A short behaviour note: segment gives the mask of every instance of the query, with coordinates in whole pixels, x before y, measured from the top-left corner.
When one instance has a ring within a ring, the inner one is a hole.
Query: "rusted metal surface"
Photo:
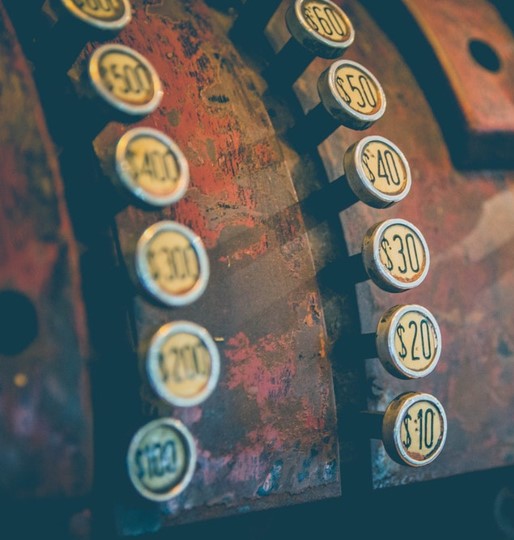
[[[489,169],[511,167],[514,163],[511,150],[514,142],[514,102],[513,83],[514,54],[512,48],[512,33],[491,1],[481,0],[470,2],[464,0],[425,2],[421,0],[404,0],[403,4],[413,20],[399,24],[395,28],[407,27],[404,35],[418,47],[417,33],[422,35],[434,60],[420,57],[417,70],[424,73],[427,95],[434,101],[440,121],[455,159],[466,167]],[[398,11],[398,19],[402,16]]]
[[[382,82],[388,101],[388,112],[369,132],[386,136],[398,144],[409,160],[413,176],[413,186],[408,198],[396,207],[385,210],[373,210],[360,203],[342,213],[342,223],[350,254],[358,252],[366,230],[377,221],[392,217],[401,217],[412,221],[425,235],[432,254],[432,264],[427,280],[417,290],[396,295],[384,293],[368,282],[357,286],[362,332],[373,332],[382,313],[397,303],[419,303],[431,309],[441,325],[443,344],[442,359],[434,374],[420,381],[399,381],[387,374],[376,359],[367,361],[370,410],[383,410],[397,394],[407,391],[425,391],[437,396],[446,408],[449,424],[446,448],[436,462],[425,468],[410,470],[395,464],[385,455],[381,441],[372,441],[372,475],[375,488],[398,485],[513,464],[514,459],[513,446],[514,425],[509,412],[514,405],[511,381],[514,375],[512,364],[514,310],[512,256],[514,229],[511,185],[514,174],[508,171],[465,173],[454,169],[439,126],[424,96],[431,88],[421,88],[389,39],[357,1],[345,1],[344,6],[359,32],[355,44],[346,56],[367,66]],[[341,151],[360,138],[360,134],[341,128],[320,147],[329,178],[338,178],[342,172]],[[315,81],[327,63],[317,60],[297,85],[298,96],[307,110],[317,103]],[[496,95],[487,88],[491,78],[479,70],[466,81],[485,101],[483,110],[496,108]],[[489,33],[502,32],[502,26],[490,21]],[[460,2],[445,2],[445,10],[457,9]],[[513,120],[506,107],[504,123]],[[274,36],[280,36],[280,26],[277,21]],[[459,31],[460,26],[447,33],[447,38]],[[402,27],[397,32],[410,31]],[[337,360],[344,361],[344,353]]]
[[[371,442],[371,463],[346,442],[346,424],[340,426],[341,463],[363,463],[377,489],[514,464],[514,424],[511,420],[514,336],[512,183],[514,172],[465,172],[454,169],[440,123],[426,100],[434,88],[411,70],[400,53],[362,4],[379,20],[392,3],[350,0],[341,3],[357,29],[357,40],[345,57],[369,67],[383,85],[388,101],[388,112],[368,133],[384,135],[397,144],[408,157],[414,178],[411,193],[398,207],[375,211],[359,203],[337,216],[337,204],[316,205],[318,193],[329,189],[310,156],[298,157],[285,140],[280,148],[259,95],[265,92],[264,82],[247,68],[225,37],[226,21],[197,1],[135,1],[134,21],[117,39],[144,54],[156,67],[164,83],[165,97],[160,110],[139,124],[161,129],[179,143],[191,165],[192,185],[187,197],[172,210],[152,213],[129,208],[117,215],[113,234],[118,237],[123,274],[130,273],[135,242],[147,226],[168,217],[190,226],[207,244],[213,271],[207,293],[193,306],[172,311],[152,306],[143,296],[116,295],[107,286],[97,292],[100,306],[117,305],[116,333],[103,335],[103,341],[120,341],[127,302],[133,342],[125,349],[113,346],[102,364],[113,371],[113,385],[102,386],[102,421],[107,418],[100,450],[112,450],[102,464],[98,493],[103,510],[109,504],[104,491],[113,491],[118,532],[133,535],[169,525],[338,495],[342,485],[345,509],[354,494],[346,476],[339,477],[334,398],[331,381],[334,374],[339,411],[344,413],[346,402],[358,403],[361,380],[359,370],[340,369],[359,355],[341,330],[360,321],[362,332],[373,332],[381,315],[394,304],[411,302],[427,306],[439,320],[443,337],[443,356],[435,373],[420,381],[397,381],[374,360],[366,361],[368,409],[381,412],[396,395],[406,391],[430,392],[443,403],[450,423],[446,449],[431,466],[413,471],[390,461],[379,441]],[[460,96],[463,140],[455,140],[475,166],[506,159],[502,145],[509,145],[510,102],[497,115],[500,101],[509,95],[505,72],[492,76],[463,53],[470,37],[487,40],[510,62],[504,25],[483,2],[476,3],[485,19],[479,34],[469,34],[479,16],[440,35],[433,51],[452,86],[449,101]],[[206,403],[190,409],[174,409],[156,401],[137,373],[136,349],[163,323],[186,318],[205,326],[218,341],[223,362],[220,387]],[[344,272],[345,245],[334,251],[327,239],[344,231],[349,254],[357,253],[367,228],[390,216],[408,219],[421,229],[431,249],[432,265],[428,278],[419,289],[396,295],[382,292],[369,282],[357,286],[358,313],[351,304],[352,277]],[[178,499],[160,504],[144,502],[129,487],[123,462],[130,437],[146,420],[167,415],[182,419],[197,440],[200,459],[192,485]],[[364,135],[341,128],[319,148],[329,179],[341,177],[344,150]],[[305,111],[317,104],[316,79],[329,62],[317,59],[294,88]],[[284,133],[291,124],[295,103],[269,92],[265,102],[274,113],[275,129]],[[338,261],[340,288],[319,297],[314,269],[321,284],[324,267]],[[111,123],[95,142],[97,153],[102,157],[128,126]],[[282,17],[288,2],[284,2],[267,33],[276,46],[288,37]],[[409,27],[394,18],[386,25],[392,36],[420,34],[411,19]],[[445,0],[440,12],[468,15],[467,4]],[[71,177],[75,184],[93,179],[90,164]],[[315,185],[296,185],[300,205],[284,161],[296,179]],[[91,44],[82,57],[82,63],[96,46]],[[454,33],[459,45],[449,39]]]
[[[132,46],[152,61],[162,80],[165,93],[160,109],[139,124],[159,128],[177,142],[188,159],[191,170],[191,186],[185,198],[172,209],[161,212],[145,212],[129,207],[115,217],[123,263],[130,273],[133,263],[135,243],[146,227],[164,218],[175,219],[201,236],[207,248],[211,265],[211,279],[206,293],[190,307],[172,310],[155,307],[144,297],[136,295],[132,304],[136,347],[166,322],[183,319],[203,325],[218,341],[222,366],[219,386],[205,404],[186,409],[174,408],[156,400],[140,381],[130,397],[135,402],[144,396],[131,429],[159,415],[179,418],[191,431],[197,443],[198,465],[191,484],[182,495],[166,503],[149,504],[134,495],[119,494],[118,527],[121,535],[181,522],[335,496],[339,493],[338,445],[331,369],[326,355],[326,337],[309,245],[295,192],[266,112],[255,88],[256,79],[252,77],[208,9],[200,2],[163,1],[144,8],[145,2],[136,2],[133,21],[120,35],[119,42]],[[111,123],[94,142],[97,153],[102,157],[128,127]],[[135,526],[132,517],[135,511],[147,517]]]
[[[77,249],[68,218],[57,159],[47,129],[32,77],[4,8],[0,3],[0,95],[2,160],[0,166],[0,317],[0,495],[10,499],[44,497],[75,497],[87,493],[91,485],[93,459],[92,450],[92,425],[88,378],[84,363],[88,353],[88,339],[81,296]]]

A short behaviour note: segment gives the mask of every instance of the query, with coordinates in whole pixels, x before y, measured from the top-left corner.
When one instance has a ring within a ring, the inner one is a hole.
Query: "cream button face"
[[[198,405],[207,399],[215,389],[219,378],[220,364],[218,349],[209,333],[203,328],[196,324],[185,321],[177,321],[163,326],[152,339],[146,357],[146,365],[149,382],[156,393],[163,399],[173,405],[184,407]]]
[[[417,305],[396,306],[383,315],[378,324],[376,338],[378,355],[384,366],[390,373],[400,378],[408,379],[421,378],[430,374],[436,367],[440,359],[442,342],[439,326],[434,316],[424,307]]]
[[[447,421],[444,409],[440,402],[430,394],[410,392],[397,397],[388,407],[384,415],[382,435],[385,447],[391,458],[400,463],[414,467],[424,466],[434,461],[442,451],[446,440],[447,430]]]
[[[85,23],[100,30],[111,31],[118,31],[128,25],[131,20],[131,8],[129,0],[60,0],[63,6],[73,16]]]
[[[430,263],[429,249],[423,236],[419,230],[408,221],[400,219],[390,219],[377,224],[368,231],[364,239],[362,252],[365,269],[371,279],[382,289],[392,292],[400,292],[414,288],[421,284],[427,275]]]
[[[361,65],[355,62],[347,60],[341,60],[333,63],[320,77],[318,84],[318,90],[321,101],[330,114],[345,126],[358,130],[366,129],[384,115],[386,107],[386,99],[381,85],[372,73]]]
[[[169,137],[157,130],[145,127],[130,130],[120,139],[116,147],[115,158],[116,177],[117,183],[127,190],[129,194],[145,204],[154,207],[164,207],[174,203],[181,199],[187,190],[189,183],[189,169],[187,161],[180,149]]]
[[[108,44],[100,47],[94,52],[89,61],[89,77],[94,89],[109,105],[126,114],[133,115],[143,115],[151,113],[158,107],[163,95],[160,80],[155,70],[145,57],[129,47],[117,44]]]
[[[353,25],[343,10],[330,0],[296,0],[294,4],[286,13],[286,22],[290,32],[295,39],[309,50],[312,54],[326,58],[336,58],[342,55],[349,46],[353,43],[355,36]]]
[[[191,481],[196,465],[196,449],[192,436],[181,422],[168,418],[162,418],[151,422],[142,427],[134,436],[130,444],[127,455],[127,464],[129,476],[134,487],[143,497],[155,501],[163,501],[171,499],[181,493]]]
[[[168,306],[182,306],[192,303],[202,295],[207,285],[210,271],[208,257],[201,239],[188,228],[173,221],[161,221],[148,228],[141,237],[136,247],[136,271],[143,287],[153,298]]]
[[[411,175],[409,165],[404,155],[399,148],[386,138],[378,136],[368,136],[351,146],[346,153],[344,159],[345,172],[349,185],[357,197],[365,203],[376,208],[385,208],[397,203],[406,197],[411,187]]]

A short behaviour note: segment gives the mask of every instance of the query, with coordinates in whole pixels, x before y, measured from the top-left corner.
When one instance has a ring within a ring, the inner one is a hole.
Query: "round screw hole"
[[[16,355],[20,353],[24,350],[34,341],[38,334],[38,323],[37,314],[34,305],[28,297],[19,292],[6,290],[7,291],[0,291],[0,354],[10,356]]]
[[[488,44],[480,40],[471,40],[469,43],[469,51],[474,60],[483,68],[491,72],[498,72],[501,68],[501,60],[493,48]]]

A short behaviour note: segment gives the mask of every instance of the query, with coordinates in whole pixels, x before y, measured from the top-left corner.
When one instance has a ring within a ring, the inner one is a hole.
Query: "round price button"
[[[184,320],[165,324],[155,335],[152,339],[146,355],[146,365],[149,382],[156,393],[163,399],[173,405],[185,407],[198,405],[207,399],[215,389],[219,378],[220,367],[219,352],[213,339],[205,329],[196,324]]]
[[[318,81],[318,91],[322,103],[331,116],[347,127],[357,130],[364,130],[381,118],[386,109],[386,98],[383,90],[379,82],[373,74],[363,66],[354,61],[346,60],[340,60],[333,63],[328,69],[323,72]]]
[[[96,93],[112,107],[125,114],[139,116],[149,114],[157,108],[162,98],[163,93],[160,80],[155,70],[148,60],[136,51],[123,45],[115,44],[107,44],[96,49],[90,59],[88,68],[90,81]]]
[[[187,227],[172,221],[163,221],[150,226],[143,234],[139,240],[136,249],[136,272],[144,289],[156,300],[168,306],[182,306],[192,303],[202,295],[208,284],[210,270],[208,257],[204,246],[200,238]]]
[[[168,206],[180,200],[184,195],[189,185],[189,167],[186,159],[179,147],[168,137],[164,133],[151,128],[143,127],[133,129],[127,132],[118,142],[115,153],[115,183],[125,189],[132,197],[149,206],[159,208]]]
[[[399,396],[390,403],[384,414],[382,429],[382,436],[385,448],[392,459],[399,463],[413,467],[425,466],[434,461],[440,454],[445,444],[447,433],[447,420],[443,406],[434,396],[424,393],[409,392]]]
[[[343,10],[331,0],[296,0],[286,13],[286,23],[293,38],[306,48],[314,55],[326,58],[336,58],[342,55],[353,42],[355,37],[353,25]]]
[[[410,222],[400,219],[390,219],[377,224],[368,231],[364,239],[362,253],[365,270],[369,276],[378,286],[387,291],[394,292],[400,292],[414,288],[420,285],[428,273],[430,262],[430,256],[428,246],[421,232]]]
[[[376,342],[378,355],[383,365],[391,374],[404,379],[412,379],[426,377],[435,369],[440,359],[442,342],[440,329],[436,319],[430,311],[420,305],[402,305],[394,307],[384,314],[377,325]]]
[[[99,30],[117,32],[129,24],[131,20],[131,8],[129,0],[60,0],[63,7],[73,16],[77,19]]]
[[[185,489],[192,479],[196,464],[196,450],[194,441],[190,433],[182,423],[170,418],[163,418],[152,421],[141,428],[134,436],[130,444],[127,455],[127,466],[130,479],[136,490],[145,498],[155,501],[165,501],[177,496]]]
[[[397,203],[407,196],[411,187],[411,175],[409,165],[404,155],[396,145],[384,137],[374,135],[363,138],[349,148],[344,157],[345,174],[349,185],[356,196],[365,203],[376,208],[385,208]]]

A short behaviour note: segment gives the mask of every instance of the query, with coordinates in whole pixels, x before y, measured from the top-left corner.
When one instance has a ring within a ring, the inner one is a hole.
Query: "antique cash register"
[[[514,538],[514,7],[504,0],[0,0],[0,6],[0,426],[0,492],[4,538],[86,539],[311,536],[336,529],[345,538],[412,536]]]

